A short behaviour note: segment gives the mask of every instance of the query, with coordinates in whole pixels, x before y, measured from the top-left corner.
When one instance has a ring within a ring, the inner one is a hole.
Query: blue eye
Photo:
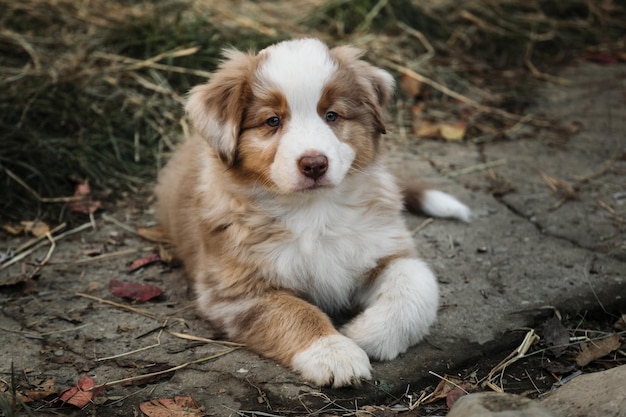
[[[325,115],[325,120],[328,122],[335,122],[338,118],[339,117],[337,113],[332,111],[328,111]]]
[[[266,120],[266,124],[270,127],[277,127],[280,125],[281,119],[277,116],[273,116]]]

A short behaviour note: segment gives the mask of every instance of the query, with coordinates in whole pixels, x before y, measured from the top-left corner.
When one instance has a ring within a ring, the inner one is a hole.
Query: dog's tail
[[[471,213],[470,208],[453,196],[444,192],[427,188],[424,185],[410,184],[403,183],[402,188],[405,208],[410,212],[424,214],[435,217],[449,218],[453,218],[468,222],[470,221]]]

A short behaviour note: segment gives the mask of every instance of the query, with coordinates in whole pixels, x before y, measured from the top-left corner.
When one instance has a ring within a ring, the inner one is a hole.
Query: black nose
[[[328,168],[328,160],[326,156],[322,155],[310,155],[301,157],[298,161],[298,168],[301,173],[307,177],[316,180],[322,177],[326,172]]]

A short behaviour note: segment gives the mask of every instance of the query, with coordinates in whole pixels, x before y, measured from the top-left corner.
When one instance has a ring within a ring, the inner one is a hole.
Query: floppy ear
[[[220,65],[208,83],[191,88],[185,108],[197,133],[206,140],[216,151],[222,162],[228,166],[232,166],[236,159],[236,150],[246,103],[251,92],[250,81],[255,67],[255,56],[250,53],[243,53],[233,49],[224,51],[225,60]]]
[[[375,119],[377,129],[382,133],[386,133],[383,116],[382,112],[389,102],[394,93],[395,81],[392,75],[388,72],[380,68],[376,67],[365,61],[360,59],[363,54],[362,50],[349,46],[339,46],[334,48],[330,51],[331,55],[341,64],[352,69],[359,83],[364,90],[365,94],[364,104],[369,107]]]

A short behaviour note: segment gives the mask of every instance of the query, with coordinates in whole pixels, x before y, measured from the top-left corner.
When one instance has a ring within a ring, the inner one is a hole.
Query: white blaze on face
[[[317,107],[325,85],[337,70],[337,66],[332,60],[326,46],[317,40],[303,39],[274,45],[261,52],[267,56],[258,73],[262,82],[267,82],[279,89],[285,97],[289,107],[290,117],[283,127],[275,158],[270,167],[270,178],[282,192],[286,193],[300,190],[315,186],[335,186],[341,182],[349,169],[355,157],[355,150],[339,140],[318,111]],[[327,171],[322,177],[316,180],[309,178],[301,173],[298,167],[298,162],[302,156],[323,155],[328,159]]]

